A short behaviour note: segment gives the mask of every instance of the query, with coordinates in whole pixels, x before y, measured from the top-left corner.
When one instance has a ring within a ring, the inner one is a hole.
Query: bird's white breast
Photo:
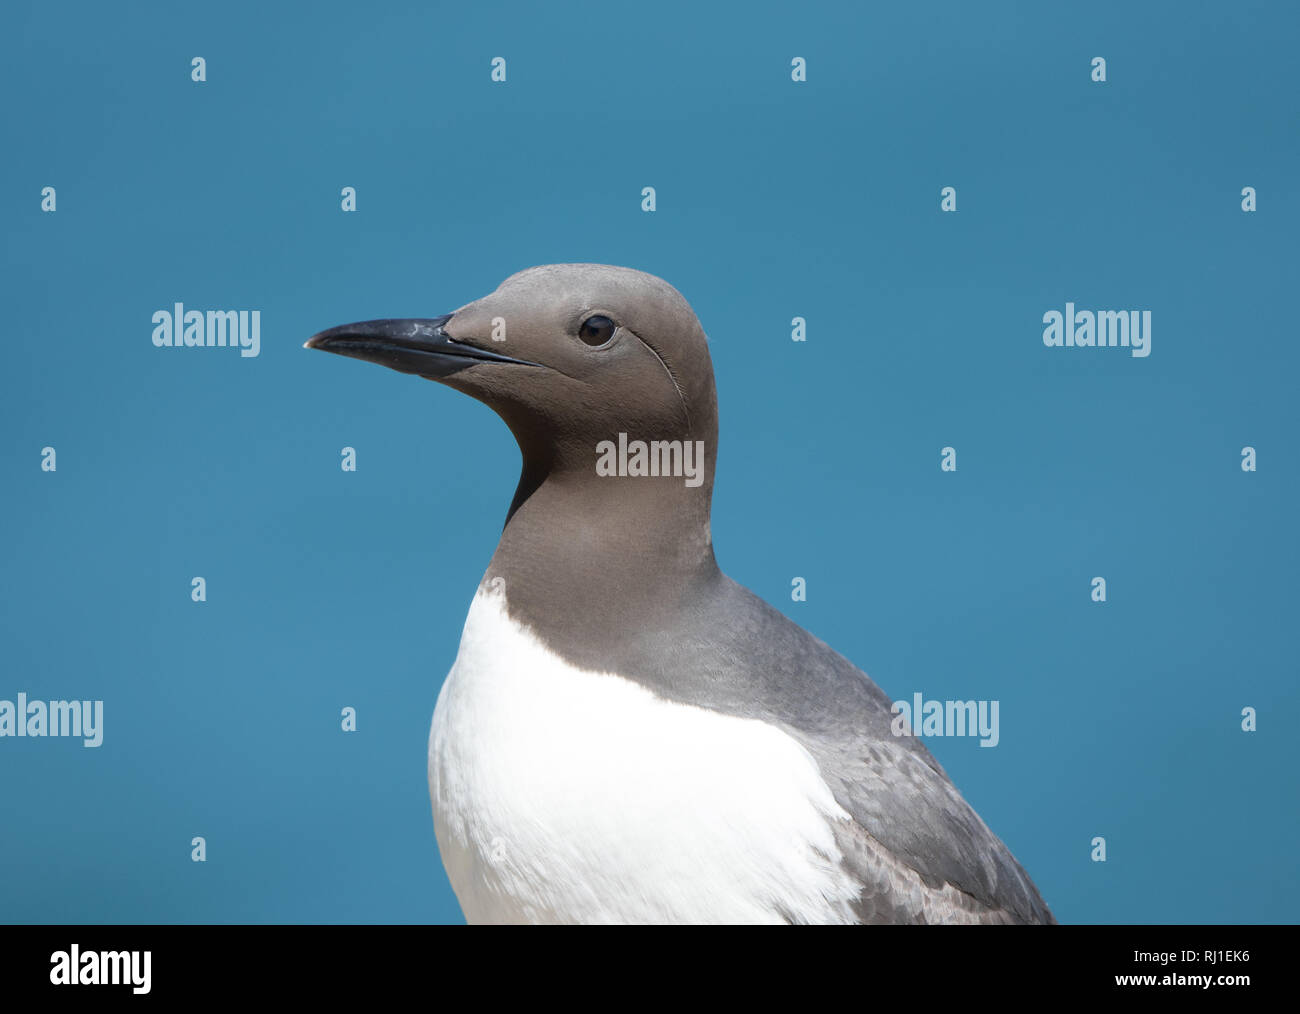
[[[502,592],[480,589],[471,606],[456,660],[439,696],[431,731],[428,770],[436,836],[452,886],[469,922],[706,922],[847,921],[856,886],[842,868],[830,821],[849,818],[835,801],[811,756],[785,732],[764,723],[667,701],[626,678],[574,669],[508,615]]]

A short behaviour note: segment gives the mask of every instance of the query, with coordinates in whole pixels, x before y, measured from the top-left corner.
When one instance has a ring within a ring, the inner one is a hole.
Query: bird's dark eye
[[[583,342],[591,346],[602,346],[609,342],[617,328],[617,324],[608,317],[601,315],[593,315],[585,320],[580,327],[579,336]]]

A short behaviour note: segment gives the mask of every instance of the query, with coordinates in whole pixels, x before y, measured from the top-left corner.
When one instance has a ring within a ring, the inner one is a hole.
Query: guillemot
[[[1054,919],[1024,869],[968,805],[920,739],[891,732],[891,701],[864,672],[720,571],[712,547],[710,512],[718,433],[717,399],[706,335],[688,303],[667,281],[630,269],[587,263],[534,267],[509,277],[491,294],[438,318],[370,321],[331,328],[306,345],[441,382],[485,402],[501,416],[519,442],[523,467],[501,538],[470,607],[456,660],[438,695],[430,733],[428,775],[436,838],[452,886],[469,922],[598,923],[1052,923]]]

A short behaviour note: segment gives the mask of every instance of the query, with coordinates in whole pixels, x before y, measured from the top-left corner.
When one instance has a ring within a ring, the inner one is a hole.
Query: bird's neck
[[[531,470],[526,463],[515,500],[484,581],[504,592],[511,616],[531,627],[560,651],[568,644],[594,644],[650,628],[667,628],[701,591],[720,578],[713,551],[709,524],[712,474],[698,486],[688,486],[682,477],[596,476],[592,470]]]

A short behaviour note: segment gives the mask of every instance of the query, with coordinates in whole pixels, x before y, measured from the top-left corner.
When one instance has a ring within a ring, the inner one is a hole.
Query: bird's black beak
[[[304,346],[383,365],[395,370],[437,380],[479,363],[503,363],[530,366],[539,365],[500,354],[455,340],[442,329],[452,314],[430,319],[382,319],[344,325],[321,332],[309,339]]]

